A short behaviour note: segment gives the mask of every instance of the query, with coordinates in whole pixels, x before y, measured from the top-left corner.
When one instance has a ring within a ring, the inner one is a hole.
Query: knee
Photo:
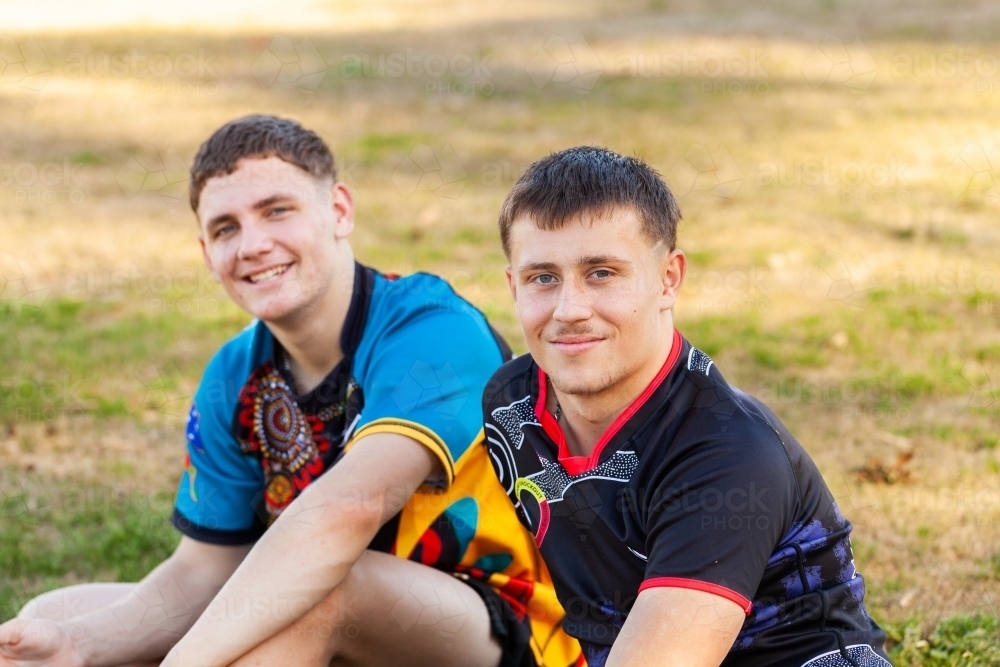
[[[352,641],[357,639],[360,634],[359,616],[356,609],[352,609],[352,603],[356,598],[346,586],[342,585],[314,607],[298,625],[301,639],[325,645],[331,659],[348,651]]]
[[[106,583],[102,584],[80,584],[58,589],[41,594],[27,603],[16,616],[23,619],[37,619],[61,622],[86,614],[114,603],[123,598],[133,589],[133,584]]]
[[[350,570],[339,586],[317,605],[291,629],[300,639],[325,644],[329,659],[354,655],[355,644],[361,641],[361,627],[364,622],[370,624],[373,620],[372,598],[378,598],[372,591],[377,588],[376,576],[383,558],[394,559],[395,557],[366,551]],[[381,615],[388,613],[387,609],[378,609],[377,613]]]
[[[67,595],[65,589],[57,589],[40,595],[29,601],[17,614],[17,618],[32,620],[46,620],[60,622],[67,620],[77,615],[73,613],[71,596]]]

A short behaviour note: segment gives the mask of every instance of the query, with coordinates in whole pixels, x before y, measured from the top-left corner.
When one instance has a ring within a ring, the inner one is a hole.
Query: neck
[[[288,354],[296,393],[302,395],[319,385],[343,358],[341,337],[354,290],[355,274],[355,264],[352,256],[349,261],[339,261],[337,273],[321,298],[302,311],[280,322],[266,322],[267,326]]]
[[[593,394],[568,394],[561,392],[553,385],[547,401],[549,411],[556,415],[556,405],[561,413],[559,420],[570,453],[574,456],[590,456],[597,443],[613,423],[643,392],[652,382],[668,359],[673,347],[673,328],[671,324],[664,342],[649,356],[648,361],[604,391]]]

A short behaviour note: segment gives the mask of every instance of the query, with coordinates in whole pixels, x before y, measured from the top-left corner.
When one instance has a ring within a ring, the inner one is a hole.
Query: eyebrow
[[[578,266],[590,266],[600,264],[633,264],[631,260],[625,258],[612,255],[593,255],[582,257],[577,263]]]
[[[263,199],[253,204],[252,209],[258,211],[266,208],[282,201],[295,199],[291,195],[279,193]],[[224,223],[232,222],[236,220],[235,216],[227,212],[218,215],[210,219],[206,225],[206,229],[210,230],[214,227]]]
[[[634,262],[624,258],[612,255],[591,255],[582,257],[576,262],[576,266],[582,266],[582,267],[606,264],[625,264],[630,265]],[[552,271],[559,268],[557,264],[553,262],[529,262],[518,266],[518,272],[533,271]]]
[[[266,198],[255,203],[252,207],[255,210],[260,210],[268,207],[281,201],[290,200],[294,200],[294,196],[287,194],[279,193]]]

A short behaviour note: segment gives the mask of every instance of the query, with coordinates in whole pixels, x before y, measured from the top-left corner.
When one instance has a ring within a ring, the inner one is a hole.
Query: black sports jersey
[[[566,611],[565,630],[580,640],[590,666],[602,667],[640,591],[659,586],[692,588],[719,595],[740,604],[748,616],[723,666],[889,666],[882,649],[885,635],[864,610],[864,580],[855,570],[849,535],[852,526],[841,514],[813,461],[777,418],[763,403],[729,385],[707,355],[691,346],[675,331],[671,355],[650,385],[609,427],[589,456],[571,456],[558,422],[545,407],[548,384],[544,373],[528,355],[505,364],[493,377],[484,395],[485,430],[494,469],[525,525],[532,531],[554,579],[557,593]]]

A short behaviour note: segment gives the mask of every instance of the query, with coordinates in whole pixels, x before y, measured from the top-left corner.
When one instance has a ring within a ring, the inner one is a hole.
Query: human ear
[[[675,304],[686,275],[687,266],[686,255],[679,248],[663,254],[660,265],[661,284],[662,288],[661,295],[661,308],[665,310],[671,309]]]
[[[344,238],[350,235],[354,228],[354,216],[355,206],[352,194],[345,184],[336,181],[331,187],[330,194],[330,202],[335,218],[335,237]]]

